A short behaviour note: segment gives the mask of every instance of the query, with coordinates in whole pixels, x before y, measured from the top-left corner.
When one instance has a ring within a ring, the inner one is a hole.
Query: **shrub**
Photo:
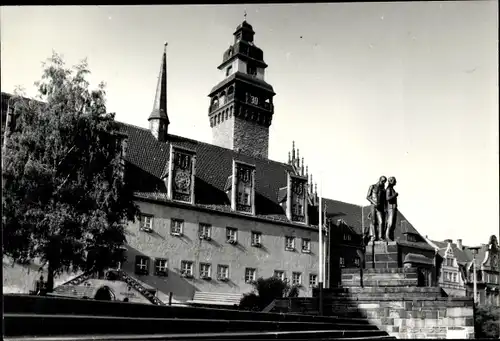
[[[499,331],[500,317],[500,307],[498,307],[493,305],[477,306],[475,312],[475,334],[476,338],[487,338],[498,339],[500,335]]]
[[[286,297],[298,297],[299,293],[299,286],[291,286],[285,281],[273,276],[268,278],[259,278],[253,283],[254,291],[244,295],[240,302],[239,307],[246,310],[256,310],[260,311],[263,309],[276,299]]]

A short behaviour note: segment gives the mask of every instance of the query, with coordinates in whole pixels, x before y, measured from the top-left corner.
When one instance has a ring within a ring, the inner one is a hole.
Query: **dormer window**
[[[289,174],[289,179],[288,183],[290,187],[287,194],[287,207],[291,207],[287,212],[287,214],[289,219],[296,222],[307,223],[306,210],[306,197],[307,179],[301,177],[297,177]]]
[[[194,204],[194,187],[195,171],[196,155],[195,151],[189,150],[171,145],[170,158],[170,164],[168,188],[169,196],[172,200],[186,202]]]
[[[237,211],[250,213],[254,214],[255,209],[254,196],[254,190],[255,182],[254,177],[255,171],[255,167],[241,162],[234,161],[233,169],[234,175],[235,173],[234,180],[235,184],[233,189],[234,195],[233,197],[235,201],[233,207],[233,209]]]

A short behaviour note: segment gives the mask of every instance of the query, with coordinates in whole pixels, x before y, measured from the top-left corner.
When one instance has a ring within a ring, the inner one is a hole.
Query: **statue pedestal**
[[[398,242],[394,241],[376,241],[374,242],[370,242],[366,245],[365,262],[365,268],[368,269],[372,268],[377,269],[394,269],[403,267],[402,261],[400,255]]]

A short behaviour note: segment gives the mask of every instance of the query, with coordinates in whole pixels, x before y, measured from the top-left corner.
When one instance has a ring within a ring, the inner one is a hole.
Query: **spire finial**
[[[246,21],[247,16],[247,12],[245,8],[244,10],[244,21]]]
[[[305,174],[306,178],[309,178],[308,167],[306,164],[305,171],[306,173]]]
[[[300,166],[301,170],[301,176],[304,176],[304,159],[302,156],[301,163],[301,168]]]
[[[296,142],[292,141],[292,165],[295,161],[295,143]]]
[[[292,153],[288,152],[288,164],[291,164],[291,154]]]

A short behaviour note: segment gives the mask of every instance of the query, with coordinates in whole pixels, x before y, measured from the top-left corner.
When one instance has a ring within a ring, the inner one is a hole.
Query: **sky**
[[[213,139],[208,117],[209,90],[225,77],[217,68],[225,51],[233,41],[233,33],[245,16],[255,31],[255,44],[263,50],[266,64],[266,80],[275,90],[275,111],[270,132],[269,158],[285,163],[294,141],[325,197],[365,206],[368,187],[382,175],[397,177],[400,209],[421,234],[435,240],[462,238],[465,245],[487,243],[490,235],[499,233],[498,32],[498,1],[467,1],[461,2],[418,2],[303,4],[220,5],[2,7],[0,11],[1,63],[1,90],[11,93],[17,85],[23,87],[28,96],[37,95],[33,83],[41,78],[42,64],[56,50],[70,66],[88,57],[91,85],[106,81],[108,111],[116,113],[116,120],[147,128],[147,119],[152,109],[164,43],[168,41],[168,112],[170,120],[170,133],[210,143]]]

